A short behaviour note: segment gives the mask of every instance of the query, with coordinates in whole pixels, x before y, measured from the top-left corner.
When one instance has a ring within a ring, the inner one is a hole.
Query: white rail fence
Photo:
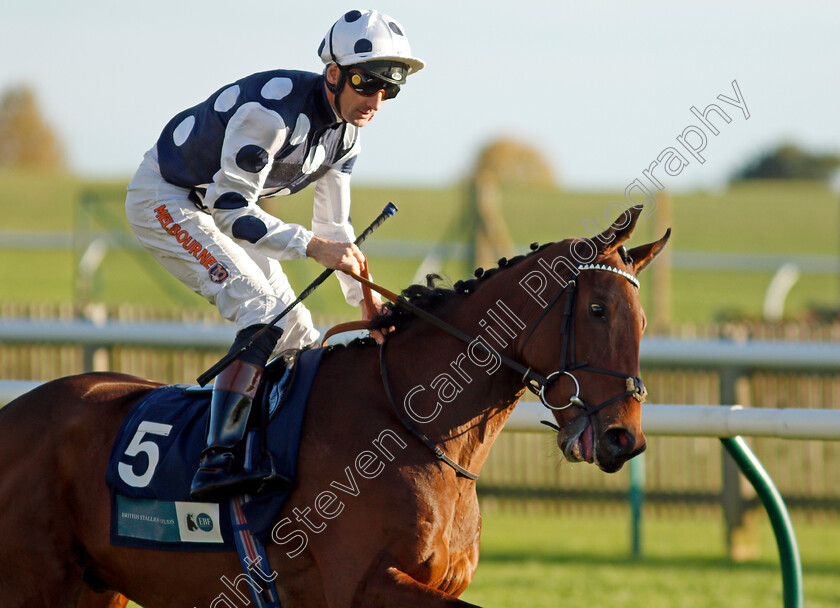
[[[699,340],[652,337],[641,341],[640,359],[641,365],[668,369],[717,370],[721,372],[720,403],[736,403],[734,385],[738,378],[756,370],[762,371],[840,373],[840,344],[813,342]],[[12,319],[0,319],[0,344],[57,345],[74,345],[92,351],[120,346],[178,348],[227,349],[233,340],[234,330],[230,324],[171,322],[107,322]],[[822,410],[786,410],[692,405],[644,405],[645,432],[653,435],[662,434],[721,437],[735,435],[789,437],[793,429],[801,429],[797,438],[834,439],[835,421],[840,411]],[[542,409],[537,404],[525,402],[519,405],[508,427],[524,430],[542,429],[538,422]],[[37,382],[0,380],[0,403],[8,402],[10,398],[34,387]]]
[[[710,405],[642,404],[642,425],[645,435],[662,436],[708,437],[713,438],[742,436],[751,437],[772,437],[786,439],[840,441],[840,410],[746,408],[739,405],[724,406]],[[506,426],[506,430],[534,432],[548,430],[539,420],[549,419],[550,414],[539,402],[527,401],[518,404]]]
[[[768,340],[757,341],[713,340],[706,339],[700,340],[658,337],[646,337],[641,342],[640,362],[644,365],[659,366],[668,368],[762,370],[821,372],[840,372],[840,344],[802,341],[792,342]],[[113,346],[147,346],[181,348],[212,348],[227,349],[233,340],[234,332],[232,325],[216,323],[174,322],[107,322],[13,319],[0,319],[0,343],[13,344],[68,344],[96,348],[107,348]]]

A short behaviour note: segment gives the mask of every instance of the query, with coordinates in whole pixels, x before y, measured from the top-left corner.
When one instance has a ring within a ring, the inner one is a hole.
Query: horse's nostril
[[[636,446],[636,441],[634,435],[629,431],[623,427],[613,427],[604,432],[604,443],[609,452],[615,456],[623,456],[632,453]]]

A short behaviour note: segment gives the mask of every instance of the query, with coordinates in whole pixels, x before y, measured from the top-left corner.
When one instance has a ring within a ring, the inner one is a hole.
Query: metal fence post
[[[721,443],[756,490],[769,516],[775,535],[779,552],[782,571],[784,608],[802,608],[803,604],[802,567],[797,542],[790,517],[780,494],[760,462],[741,436],[720,439]]]

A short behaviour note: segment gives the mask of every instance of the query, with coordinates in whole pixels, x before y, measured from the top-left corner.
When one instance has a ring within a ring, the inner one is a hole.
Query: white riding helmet
[[[376,69],[376,75],[396,84],[402,84],[406,75],[422,70],[425,65],[423,61],[413,56],[402,26],[390,17],[375,10],[351,10],[341,17],[330,29],[318,48],[318,53],[324,64],[335,63],[342,67],[373,61],[380,65],[392,62],[405,65],[407,69],[387,70]]]

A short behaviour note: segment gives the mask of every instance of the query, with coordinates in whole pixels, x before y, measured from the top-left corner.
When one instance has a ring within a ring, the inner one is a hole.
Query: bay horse
[[[640,403],[645,393],[639,377],[638,348],[645,325],[636,276],[665,246],[669,233],[657,241],[628,250],[623,245],[633,231],[642,207],[628,209],[606,231],[591,239],[569,239],[536,248],[452,289],[414,286],[403,293],[404,301],[442,321],[439,327],[397,305],[379,323],[395,329],[386,339],[387,351],[370,340],[358,340],[326,351],[309,397],[295,487],[266,546],[283,605],[298,608],[449,607],[472,606],[458,598],[469,584],[478,566],[481,522],[474,478],[519,398],[529,385],[552,410],[558,446],[567,460],[590,462],[611,473],[645,448]],[[249,605],[247,583],[234,590],[222,583],[242,577],[238,557],[232,552],[168,552],[109,545],[109,496],[105,481],[106,465],[114,438],[131,406],[159,384],[119,373],[89,373],[51,381],[9,403],[0,413],[0,599],[3,608],[100,608],[125,605],[128,597],[145,608],[214,608]],[[475,337],[469,344],[449,330]]]

